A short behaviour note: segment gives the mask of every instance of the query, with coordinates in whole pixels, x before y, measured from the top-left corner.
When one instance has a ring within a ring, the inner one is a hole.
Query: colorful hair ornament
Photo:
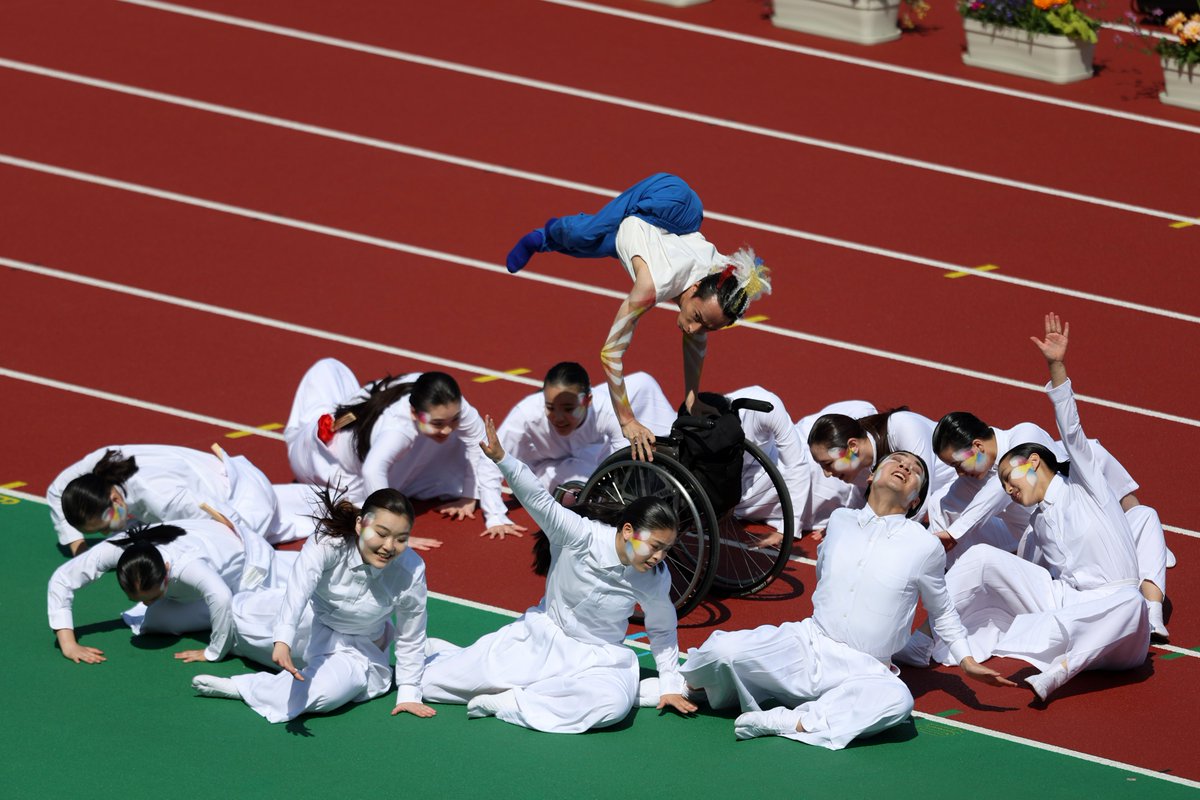
[[[722,269],[719,282],[723,283],[727,276],[732,275],[737,283],[738,290],[745,295],[747,305],[765,294],[771,294],[770,271],[761,258],[757,257],[752,248],[741,248],[729,256],[727,263]]]

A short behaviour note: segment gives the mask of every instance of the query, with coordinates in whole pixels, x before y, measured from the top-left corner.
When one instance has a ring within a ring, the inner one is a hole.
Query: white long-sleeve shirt
[[[921,525],[898,514],[879,518],[868,506],[858,510],[838,509],[831,516],[817,558],[817,586],[813,594],[814,620],[826,635],[885,663],[906,643],[910,633],[918,596],[924,604],[935,632],[950,645],[951,656],[958,662],[970,655],[963,627],[945,585],[945,552],[940,542]]]
[[[381,569],[365,563],[357,547],[329,537],[315,536],[305,541],[288,582],[282,606],[274,626],[274,640],[292,647],[304,608],[311,600],[314,620],[340,633],[365,636],[376,642],[384,635],[388,621],[395,615],[394,630],[395,678],[398,702],[420,702],[425,653],[427,592],[424,561],[409,548]]]
[[[756,384],[726,393],[726,397],[731,401],[744,398],[764,401],[772,404],[773,410],[769,412],[742,410],[739,415],[746,439],[757,445],[778,467],[787,487],[792,501],[797,535],[804,530],[803,523],[811,517],[811,488],[813,460],[806,443],[801,440],[786,408],[778,395]],[[743,475],[743,490],[742,503],[755,508],[756,495],[767,491],[767,476],[758,469],[745,469]]]
[[[187,532],[173,541],[156,546],[166,563],[168,580],[164,598],[182,603],[202,599],[208,607],[211,626],[210,642],[203,652],[208,661],[217,661],[224,657],[232,646],[233,618],[231,605],[233,596],[239,590],[244,562],[244,551],[240,539],[227,526],[210,519],[174,521],[170,523]],[[74,629],[72,608],[75,592],[108,572],[115,570],[123,549],[106,542],[127,538],[127,534],[120,533],[62,564],[53,574],[48,585],[47,607],[50,629]]]
[[[656,303],[674,300],[693,284],[703,279],[725,258],[698,232],[681,235],[672,234],[637,217],[629,216],[620,223],[615,241],[617,256],[632,279],[637,277],[632,263],[635,256],[640,256],[648,266],[656,290]]]
[[[616,549],[616,531],[612,526],[582,517],[557,503],[525,465],[508,453],[498,466],[512,489],[557,552],[546,580],[545,594],[536,609],[544,613],[570,637],[586,643],[620,645],[628,631],[628,619],[637,603],[642,608],[652,651],[660,677],[662,694],[680,693],[684,686],[679,670],[676,611],[669,595],[671,578],[667,567],[643,572],[622,564]]]
[[[1121,582],[1136,585],[1139,575],[1133,533],[1123,510],[1104,473],[1102,465],[1081,426],[1070,380],[1057,387],[1047,386],[1047,392],[1054,405],[1056,420],[1071,465],[1069,478],[1057,475],[1052,479],[1032,518],[1033,530],[1051,573],[1074,588],[1085,590]]]
[[[392,487],[418,498],[437,496],[440,483],[462,487],[463,497],[477,497],[484,512],[486,527],[511,523],[502,497],[500,474],[492,462],[483,455],[478,445],[485,437],[485,427],[481,415],[463,398],[461,402],[460,422],[457,428],[445,441],[439,442],[420,434],[412,415],[410,397],[406,395],[380,413],[371,432],[369,450],[361,465],[365,497],[382,488]],[[460,468],[464,473],[462,483],[455,480],[445,481],[434,471]],[[396,378],[397,383],[415,381],[420,372]],[[456,453],[461,455],[461,464],[457,463]]]

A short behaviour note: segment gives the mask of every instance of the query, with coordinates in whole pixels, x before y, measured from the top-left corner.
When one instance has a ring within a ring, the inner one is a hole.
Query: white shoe
[[[508,709],[516,709],[515,695],[511,689],[495,694],[482,694],[469,699],[467,706],[467,719],[475,719],[494,716],[499,712]]]
[[[239,700],[243,698],[236,687],[235,682],[230,678],[221,677],[210,675],[201,674],[193,677],[191,685],[201,696],[214,698]]]
[[[784,707],[779,707],[767,711],[749,712],[743,713],[735,719],[735,735],[740,740],[772,735],[786,735],[796,733],[800,715],[798,711]]]
[[[893,663],[922,668],[928,668],[931,660],[934,643],[931,637],[920,630],[916,630],[910,636],[903,648],[892,656]]]
[[[1177,562],[1174,553],[1169,549],[1167,549],[1166,554],[1167,561],[1166,562],[1166,567],[1169,569],[1175,567]]]
[[[1057,664],[1049,670],[1033,675],[1025,679],[1042,701],[1047,702],[1049,697],[1066,683],[1068,678],[1068,672]]]
[[[1164,622],[1163,615],[1163,602],[1157,602],[1147,601],[1146,604],[1148,613],[1148,617],[1151,628],[1151,643],[1162,644],[1169,642],[1169,634]]]

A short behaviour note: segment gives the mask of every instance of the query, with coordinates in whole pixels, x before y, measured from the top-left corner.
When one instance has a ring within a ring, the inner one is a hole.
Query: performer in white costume
[[[444,642],[426,665],[422,692],[426,702],[466,703],[469,717],[495,716],[506,722],[547,732],[577,733],[614,724],[625,718],[639,699],[638,659],[623,642],[635,603],[641,605],[662,687],[656,705],[689,713],[696,708],[680,694],[683,685],[679,675],[675,609],[669,597],[670,575],[662,559],[675,540],[678,523],[670,506],[657,498],[634,499],[614,526],[580,516],[556,503],[531,471],[502,449],[489,417],[486,454],[499,465],[514,492],[551,542],[552,559],[542,600],[514,622],[462,649]]]
[[[170,445],[115,445],[93,451],[58,475],[47,490],[47,501],[60,544],[68,547],[75,556],[87,546],[83,533],[120,531],[131,524],[148,524],[191,519],[212,519],[214,511],[234,522],[239,529],[253,531],[274,544],[304,537],[312,527],[304,517],[308,512],[300,487],[287,486],[273,487],[267,477],[243,456],[231,457],[214,445],[215,454]]]
[[[676,322],[683,335],[685,407],[697,415],[711,410],[695,407],[707,345],[707,333],[727,327],[743,316],[750,303],[771,291],[769,272],[749,248],[724,256],[698,232],[704,217],[700,197],[680,178],[664,172],[644,178],[595,213],[552,218],[543,226],[524,235],[508,255],[507,266],[510,272],[521,271],[535,252],[554,251],[581,258],[617,257],[635,284],[620,307],[601,353],[613,407],[636,459],[652,460],[654,433],[635,417],[624,382],[624,357],[641,316],[659,303],[672,302],[681,308]]]
[[[883,459],[872,477],[867,506],[860,510],[840,509],[833,512],[818,554],[813,617],[800,621],[733,632],[717,631],[699,648],[690,650],[682,672],[690,692],[702,692],[713,708],[739,706],[743,712],[734,723],[737,738],[776,735],[832,749],[842,749],[855,738],[873,735],[904,721],[912,710],[914,700],[888,658],[907,637],[919,595],[936,627],[950,643],[955,657],[967,676],[994,685],[1016,685],[970,658],[964,639],[965,633],[944,586],[944,551],[922,526],[904,516],[920,507],[928,487],[925,467],[917,456],[900,450]],[[778,707],[762,710],[769,702],[781,703]]]
[[[608,386],[592,387],[586,369],[574,362],[560,362],[547,373],[542,391],[524,398],[511,410],[497,431],[504,449],[529,467],[549,491],[568,481],[586,481],[605,457],[627,445],[609,398]],[[657,435],[666,435],[677,416],[655,379],[647,373],[635,373],[626,377],[625,386],[636,417]]]
[[[385,694],[393,683],[386,643],[393,641],[397,695],[392,715],[405,712],[428,718],[437,712],[419,701],[426,642],[426,586],[423,560],[407,546],[414,514],[406,496],[391,488],[371,493],[361,510],[346,500],[336,501],[327,493],[323,496],[325,511],[314,536],[306,542],[290,578],[276,623],[273,661],[283,669],[278,673],[254,673],[227,678],[198,674],[191,684],[202,696],[241,699],[270,722],[284,722],[304,714],[330,711],[350,702],[363,702]],[[298,670],[291,655],[309,602],[312,608],[311,638],[303,655],[307,666]]]
[[[475,448],[483,436],[483,420],[467,401],[452,376],[439,372],[411,373],[395,378],[389,376],[361,387],[346,366],[329,357],[316,362],[301,379],[285,433],[291,467],[299,481],[344,490],[349,501],[358,503],[379,488],[394,487],[413,499],[450,499],[437,509],[441,514],[456,519],[474,519],[477,502],[485,512],[485,536],[520,535],[524,528],[510,522],[502,496],[499,471]],[[441,544],[436,540],[414,538],[408,545],[419,550]]]
[[[194,519],[119,532],[59,567],[49,580],[47,601],[48,617],[64,656],[76,662],[97,663],[106,660],[101,650],[79,644],[75,636],[72,606],[75,592],[114,569],[124,592],[139,604],[122,616],[136,634],[156,632],[177,634],[212,629],[208,647],[174,654],[181,661],[218,661],[227,655],[234,643],[233,594],[275,585],[291,565],[291,553],[276,553],[253,530],[235,528],[211,519]]]
[[[1071,467],[1065,475],[1053,450],[1040,443],[1019,443],[999,457],[999,479],[1008,495],[1025,508],[1035,507],[1031,530],[1050,570],[989,546],[972,547],[946,575],[947,584],[968,632],[971,651],[978,659],[996,655],[1020,658],[1041,670],[1026,680],[1043,701],[1079,672],[1088,669],[1129,669],[1144,663],[1150,638],[1147,605],[1139,591],[1140,575],[1133,535],[1119,499],[1109,485],[1093,445],[1084,434],[1064,362],[1069,331],[1054,313],[1045,319],[1045,340],[1031,337],[1048,362],[1050,378],[1047,389]],[[942,658],[941,648],[934,648],[935,657]]]
[[[830,516],[837,508],[862,508],[865,504],[865,492],[868,475],[863,475],[859,482],[847,483],[826,472],[811,456],[809,460],[811,501],[807,519],[803,520],[802,529],[813,543],[821,541]],[[807,444],[808,437],[816,420],[828,414],[839,414],[856,419],[876,414],[877,410],[875,406],[863,400],[848,400],[833,403],[796,421],[795,429],[801,442]]]

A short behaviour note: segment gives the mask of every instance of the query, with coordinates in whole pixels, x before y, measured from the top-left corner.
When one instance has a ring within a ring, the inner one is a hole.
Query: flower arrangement
[[[1101,23],[1080,11],[1071,0],[958,0],[958,10],[962,16],[990,25],[1018,28],[1032,32],[1066,36],[1090,43],[1098,41],[1096,33]]]
[[[1167,61],[1184,65],[1200,64],[1200,13],[1193,14],[1189,17],[1182,12],[1177,12],[1166,20],[1164,24],[1167,30],[1179,39],[1178,40],[1163,38],[1158,40],[1155,46],[1156,52]]]

